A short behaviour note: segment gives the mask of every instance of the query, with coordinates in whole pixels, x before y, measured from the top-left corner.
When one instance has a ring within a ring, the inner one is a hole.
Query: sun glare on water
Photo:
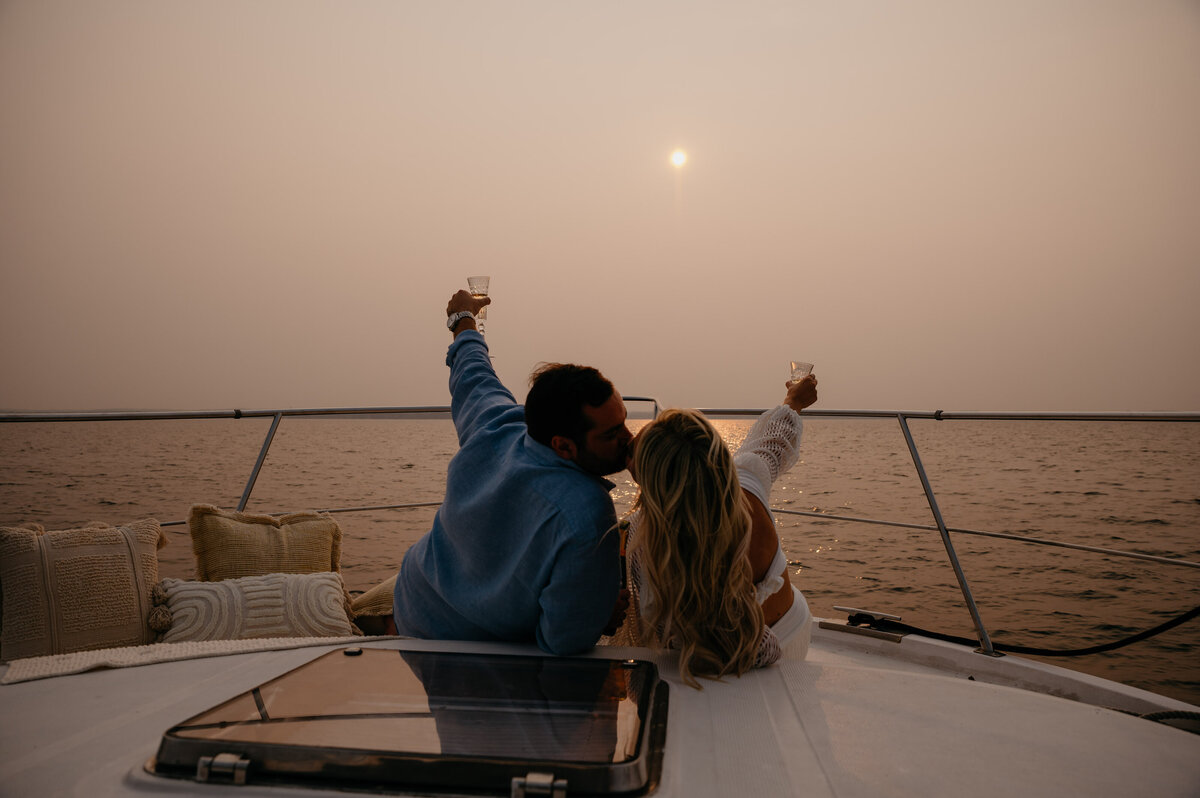
[[[677,149],[670,156],[671,163],[677,168],[682,167],[687,161],[688,157],[686,152],[681,149]]]

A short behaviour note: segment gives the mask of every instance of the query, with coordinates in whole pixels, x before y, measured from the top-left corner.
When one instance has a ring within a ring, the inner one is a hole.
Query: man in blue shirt
[[[607,475],[623,470],[632,437],[626,425],[626,408],[610,382],[592,367],[556,364],[535,371],[524,408],[496,376],[483,338],[476,330],[474,314],[491,301],[459,290],[447,304],[448,325],[455,338],[448,351],[452,415],[461,447],[448,466],[446,495],[429,532],[407,550],[394,591],[393,617],[398,634],[424,638],[533,642],[550,654],[568,655],[589,649],[606,629],[611,629],[624,611],[624,595],[620,595],[619,535]]]

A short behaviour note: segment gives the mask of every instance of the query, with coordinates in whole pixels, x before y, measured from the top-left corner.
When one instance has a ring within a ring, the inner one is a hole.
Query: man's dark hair
[[[548,447],[555,435],[565,436],[581,446],[592,423],[582,410],[584,406],[599,407],[611,398],[614,392],[613,384],[595,368],[571,364],[550,363],[541,365],[531,374],[529,391],[526,398],[524,409],[528,432],[533,439]]]

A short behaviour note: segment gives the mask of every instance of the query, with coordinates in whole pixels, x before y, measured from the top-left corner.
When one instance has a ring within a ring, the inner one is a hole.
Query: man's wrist
[[[457,333],[465,320],[470,320],[474,323],[475,317],[469,310],[463,310],[449,314],[447,320],[447,327],[453,333]]]

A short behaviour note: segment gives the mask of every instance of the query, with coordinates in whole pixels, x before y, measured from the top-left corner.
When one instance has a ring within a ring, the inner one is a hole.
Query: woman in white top
[[[760,416],[736,455],[730,453],[717,432],[702,414],[689,410],[668,410],[640,431],[633,444],[629,468],[641,488],[630,515],[626,543],[629,561],[630,612],[615,642],[680,649],[680,674],[686,683],[699,688],[695,676],[719,678],[772,663],[780,657],[780,648],[796,638],[806,648],[811,616],[803,597],[789,585],[786,562],[767,503],[774,480],[797,461],[801,427],[799,411],[817,401],[815,376],[790,384],[784,403]]]

